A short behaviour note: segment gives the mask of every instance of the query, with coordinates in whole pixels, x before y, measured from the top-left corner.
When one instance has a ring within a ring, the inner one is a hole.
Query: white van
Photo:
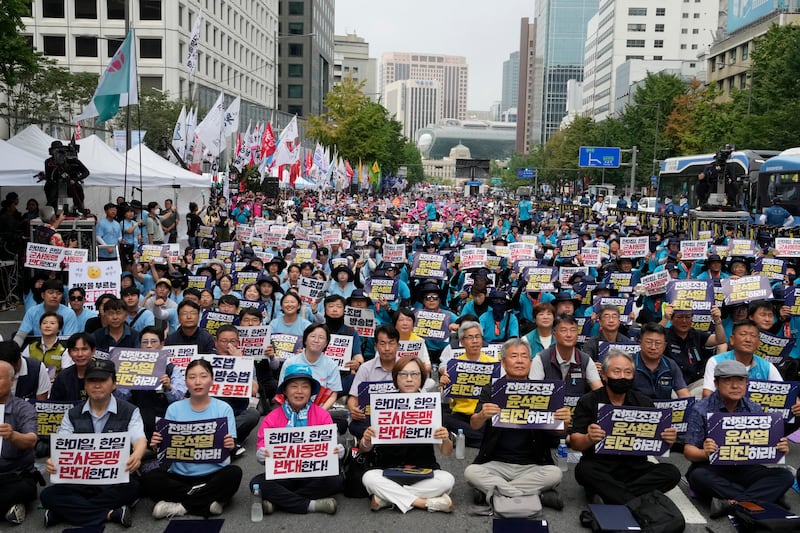
[[[638,211],[643,212],[655,213],[657,208],[657,197],[642,197],[638,202]]]

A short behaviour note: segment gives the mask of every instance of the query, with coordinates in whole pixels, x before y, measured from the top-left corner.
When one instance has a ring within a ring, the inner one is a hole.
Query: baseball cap
[[[741,362],[733,360],[729,360],[718,363],[714,370],[714,378],[739,377],[748,377],[748,372],[746,367]]]
[[[116,369],[114,364],[111,360],[97,359],[92,359],[87,366],[85,375],[85,379],[106,379],[110,377],[115,381],[116,377]]]

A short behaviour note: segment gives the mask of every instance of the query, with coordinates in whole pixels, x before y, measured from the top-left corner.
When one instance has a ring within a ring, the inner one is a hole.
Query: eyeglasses
[[[469,341],[482,340],[482,335],[478,334],[474,335],[468,335],[463,337],[464,340]]]
[[[75,296],[70,296],[69,299],[71,301],[83,301],[84,299],[84,297],[79,295]]]
[[[401,371],[397,373],[398,377],[416,378],[421,376],[421,372],[419,371]]]
[[[160,340],[156,339],[142,339],[140,342],[141,345],[155,345],[160,343]]]
[[[437,295],[428,295],[424,297],[424,300],[429,301],[435,301],[440,299],[441,298]]]

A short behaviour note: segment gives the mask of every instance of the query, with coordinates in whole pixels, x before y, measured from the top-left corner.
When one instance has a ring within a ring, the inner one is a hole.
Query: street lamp
[[[294,38],[301,38],[315,36],[315,32],[299,34],[279,34],[277,29],[274,34],[274,63],[273,72],[274,76],[273,93],[274,97],[273,102],[273,110],[277,112],[278,100],[278,77],[277,70],[279,57],[278,50],[278,43],[279,39]]]

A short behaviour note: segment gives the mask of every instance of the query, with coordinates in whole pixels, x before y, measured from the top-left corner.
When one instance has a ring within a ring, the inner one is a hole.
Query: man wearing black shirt
[[[200,312],[200,305],[190,300],[182,300],[177,309],[180,327],[166,338],[165,346],[178,345],[197,345],[199,354],[212,354],[216,353],[216,343],[214,337],[207,331],[198,327]]]
[[[699,396],[706,364],[708,357],[706,347],[712,347],[722,344],[724,351],[726,341],[726,337],[721,318],[721,313],[718,307],[713,306],[711,310],[712,328],[711,332],[703,332],[695,330],[692,326],[692,311],[675,311],[672,305],[668,304],[664,308],[663,317],[660,323],[664,327],[671,321],[671,325],[667,330],[667,348],[663,354],[676,362],[682,373],[691,394]]]

